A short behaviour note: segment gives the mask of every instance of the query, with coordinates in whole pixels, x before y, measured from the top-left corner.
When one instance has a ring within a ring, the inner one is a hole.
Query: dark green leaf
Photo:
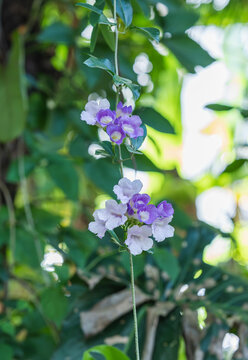
[[[60,287],[52,287],[45,289],[41,295],[41,304],[42,310],[44,314],[48,319],[52,321],[58,326],[60,326],[63,320],[67,313],[68,309],[68,300],[63,292]]]
[[[38,234],[35,235],[20,228],[17,228],[16,235],[15,258],[18,263],[23,264],[23,263],[27,265],[32,268],[40,268],[41,257],[43,259],[44,247]]]
[[[91,36],[90,48],[90,52],[94,52],[95,47],[97,39],[98,33],[98,24],[94,26]]]
[[[141,89],[139,85],[133,83],[131,84],[126,84],[127,87],[131,89],[130,90],[132,91],[135,101],[136,100],[140,97],[140,89]]]
[[[117,13],[123,21],[126,27],[130,26],[132,22],[133,15],[133,11],[132,6],[130,0],[117,0]]]
[[[11,164],[8,170],[7,176],[6,178],[8,182],[15,183],[19,181],[20,181],[20,166],[21,166],[20,162],[23,162],[24,170],[24,177],[28,177],[31,172],[35,169],[35,167],[39,165],[39,157],[28,155],[30,156],[25,156],[21,159],[15,159]]]
[[[160,38],[160,30],[156,28],[150,27],[137,27],[135,26],[131,28],[141,32],[142,33],[151,40],[156,40],[154,41],[159,42]]]
[[[146,261],[146,254],[143,252],[141,255],[133,257],[134,273],[135,278],[138,277],[144,273],[144,269]],[[129,253],[127,252],[123,252],[120,256],[121,262],[128,274],[130,274],[130,266]]]
[[[42,32],[38,35],[37,39],[39,42],[53,44],[63,44],[70,45],[74,44],[74,38],[75,34],[73,28],[69,27],[69,26],[59,22],[58,22],[44,28]]]
[[[76,3],[76,6],[78,6],[86,8],[93,12],[94,12],[100,15],[102,14],[102,10],[99,9],[99,8],[86,3]]]
[[[162,132],[170,134],[175,134],[174,128],[172,126],[167,119],[162,116],[162,115],[152,108],[144,107],[145,108],[141,108],[137,109],[136,113],[140,116],[141,120],[147,125],[150,126],[156,130]]]
[[[205,67],[211,64],[214,60],[200,45],[191,39],[186,35],[177,35],[170,38],[166,38],[161,41],[164,45],[168,47],[171,51],[181,63],[189,72],[194,73],[196,66],[200,66]]]
[[[48,158],[49,162],[47,166],[47,171],[54,182],[66,195],[69,199],[77,201],[78,197],[78,176],[72,161],[67,158],[62,156],[57,155],[55,156],[51,156]]]
[[[0,142],[6,142],[11,140],[20,135],[23,131],[26,120],[26,89],[23,82],[24,73],[23,56],[23,48],[21,40],[18,34],[15,34],[7,65],[5,67],[0,64],[0,107],[1,111],[0,122]]]
[[[154,259],[157,264],[161,270],[165,272],[169,275],[170,279],[174,281],[177,277],[180,271],[180,269],[177,258],[170,252],[167,249],[163,248],[155,248],[154,251]]]
[[[112,51],[115,51],[115,38],[114,33],[108,25],[105,25],[101,24],[100,27],[100,29],[105,40],[108,45]]]
[[[100,59],[92,56],[83,62],[83,63],[89,67],[94,68],[99,68],[105,70],[109,73],[114,74],[115,70],[113,65],[110,60],[106,58],[102,59]]]
[[[232,163],[227,166],[223,172],[224,173],[231,173],[239,169],[246,163],[247,163],[248,160],[246,159],[237,159],[232,162]]]
[[[167,32],[173,34],[180,34],[184,33],[184,32],[195,24],[199,18],[199,14],[193,11],[188,10],[183,7],[181,7],[173,11],[169,11],[168,15],[164,18],[164,24],[163,28],[164,32]]]
[[[3,343],[0,343],[0,348],[1,360],[12,360],[13,358],[13,354],[14,356],[12,348],[8,345]]]
[[[84,169],[89,179],[98,187],[104,191],[112,196],[113,196],[113,188],[118,182],[120,178],[120,173],[119,166],[116,164],[111,163],[109,160],[105,159],[101,159],[97,160],[94,160],[90,162],[86,162],[84,165]]]
[[[234,109],[234,107],[232,106],[221,104],[209,104],[205,106],[208,110],[209,109],[216,111],[228,111]]]

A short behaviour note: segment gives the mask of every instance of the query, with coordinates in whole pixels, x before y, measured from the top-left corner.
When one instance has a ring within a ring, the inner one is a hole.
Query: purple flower
[[[116,194],[118,199],[124,204],[128,203],[128,202],[133,196],[135,194],[139,193],[142,188],[143,185],[141,181],[139,180],[130,181],[130,180],[124,177],[125,178],[120,179],[117,186],[116,184],[113,189],[114,193]]]
[[[136,138],[140,136],[143,136],[144,132],[143,128],[142,128],[139,126],[143,123],[142,122],[139,116],[135,115],[134,116],[128,117],[121,117],[119,120],[121,126],[124,132],[131,138]]]
[[[122,116],[127,116],[131,114],[132,112],[132,106],[123,106],[122,102],[119,102],[117,106],[116,115],[117,119],[118,118]]]
[[[108,109],[102,109],[96,114],[97,122],[104,127],[114,122],[116,117],[115,114],[115,112]]]
[[[135,225],[128,229],[127,234],[127,238],[125,241],[125,243],[128,247],[131,253],[131,254],[136,255],[141,254],[143,250],[148,251],[146,250],[152,249],[151,248],[153,244],[153,240],[149,237],[153,234],[152,233],[150,226],[144,225],[140,227],[137,225]]]
[[[103,99],[99,98],[98,100],[94,100],[88,101],[88,102],[85,107],[85,111],[82,111],[80,116],[82,121],[84,121],[89,125],[95,125],[97,120],[96,118],[96,114],[101,110],[105,109],[109,109],[110,105],[109,101],[107,99]]]
[[[152,231],[154,239],[158,242],[160,242],[169,237],[173,237],[174,233],[174,228],[170,225],[169,224],[172,219],[172,216],[167,218],[157,219],[155,220],[152,225]]]
[[[107,230],[105,226],[105,220],[102,220],[101,218],[102,216],[100,215],[103,215],[104,209],[99,209],[94,212],[93,215],[95,221],[89,223],[88,229],[95,234],[100,238],[102,238],[105,234],[106,230]]]
[[[112,141],[119,145],[122,143],[124,138],[125,138],[125,134],[121,127],[118,125],[117,125],[112,124],[108,125],[106,130],[111,140]]]
[[[137,213],[138,215],[138,219],[142,222],[148,224],[152,224],[154,221],[158,216],[158,214],[157,209],[155,205],[149,204],[151,205],[147,205],[140,208]]]
[[[134,211],[130,204],[128,202],[127,204],[127,212],[129,216],[130,216],[134,215]]]
[[[166,201],[162,201],[157,207],[158,213],[160,217],[166,218],[172,216],[174,214],[174,210],[171,204]]]
[[[131,206],[136,209],[139,209],[143,207],[148,204],[151,199],[149,195],[147,194],[135,194],[132,198],[130,202]]]

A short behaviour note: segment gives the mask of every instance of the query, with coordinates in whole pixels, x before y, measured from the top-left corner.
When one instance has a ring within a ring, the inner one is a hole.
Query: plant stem
[[[136,310],[135,290],[134,277],[133,261],[131,252],[130,254],[129,252],[130,258],[130,262],[131,282],[132,300],[133,308],[134,328],[135,342],[136,360],[140,360],[139,350],[138,331],[137,315]],[[115,26],[115,51],[114,55],[115,63],[115,72],[117,76],[119,75],[118,62],[118,26],[116,10],[116,0],[114,0],[114,21],[116,25]],[[118,146],[119,150],[119,159],[121,175],[122,177],[124,176],[123,167],[123,162],[121,150],[121,146],[120,145]],[[118,104],[119,98],[119,89],[120,88],[116,87],[116,105]]]
[[[129,253],[130,259],[130,263],[131,281],[132,298],[133,308],[134,326],[135,342],[136,360],[140,360],[139,349],[138,329],[137,319],[136,306],[135,293],[134,274],[133,262],[132,255],[133,254]]]

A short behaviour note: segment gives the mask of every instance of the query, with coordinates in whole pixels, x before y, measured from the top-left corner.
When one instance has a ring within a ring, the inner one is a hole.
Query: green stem
[[[135,341],[136,359],[136,360],[140,360],[139,349],[138,329],[137,319],[136,306],[135,293],[134,274],[133,262],[132,255],[133,254],[129,253],[130,259],[130,263],[131,281],[132,298],[133,308],[134,326]]]
[[[135,338],[136,360],[140,360],[139,350],[138,331],[137,315],[136,310],[135,290],[134,277],[133,261],[131,252],[130,255],[130,261],[131,279],[132,301],[133,307],[134,329]],[[115,26],[115,51],[114,55],[115,63],[115,71],[116,75],[119,75],[118,62],[118,26],[116,10],[116,0],[114,0],[114,21],[116,25]],[[122,177],[124,176],[123,167],[123,162],[121,150],[121,146],[119,144],[119,159],[121,175]],[[119,89],[120,88],[116,87],[116,105],[118,104],[119,96]]]

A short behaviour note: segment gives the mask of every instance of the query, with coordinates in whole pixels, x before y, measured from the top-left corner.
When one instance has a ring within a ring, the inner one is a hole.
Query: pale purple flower
[[[105,220],[102,220],[101,217],[102,217],[101,215],[104,211],[104,209],[99,209],[94,212],[93,215],[95,221],[90,222],[88,226],[88,228],[91,232],[95,234],[100,238],[102,238],[105,234],[106,230],[107,230],[105,226]]]
[[[107,99],[103,99],[99,98],[98,100],[92,100],[87,103],[85,107],[85,111],[82,111],[80,117],[82,121],[87,121],[85,122],[89,125],[95,125],[97,120],[96,117],[96,115],[100,110],[105,109],[109,109],[110,105],[109,101]]]
[[[119,120],[119,122],[124,132],[131,138],[136,138],[140,136],[143,136],[144,132],[144,129],[139,126],[143,123],[142,122],[139,116],[135,115],[134,115],[130,117],[121,117]]]
[[[131,206],[136,209],[141,209],[139,208],[143,207],[149,203],[151,199],[149,195],[147,194],[135,194],[130,201]]]
[[[122,116],[129,116],[132,112],[132,106],[123,106],[122,102],[119,102],[117,106],[116,115],[117,119],[118,118]]]
[[[149,204],[151,205],[147,205],[140,208],[137,213],[138,217],[138,219],[142,222],[143,222],[147,224],[151,224],[153,223],[156,218],[157,220],[158,214],[157,209],[155,205]]]
[[[123,178],[119,180],[118,185],[115,185],[113,189],[114,193],[116,194],[118,199],[124,204],[127,204],[130,199],[131,199],[133,195],[139,193],[143,186],[141,181],[139,180],[130,181],[130,180],[126,178]]]
[[[121,127],[118,125],[117,125],[112,124],[108,125],[106,130],[112,142],[114,142],[119,145],[122,143],[124,138],[125,138],[125,134]]]
[[[115,112],[110,110],[111,109],[101,109],[96,115],[97,122],[104,127],[108,125],[113,123],[115,120]]]
[[[140,227],[137,225],[135,225],[128,229],[127,234],[127,238],[125,241],[126,246],[127,244],[129,251],[130,249],[131,254],[136,255],[141,254],[143,250],[146,251],[152,248],[153,244],[153,240],[149,237],[153,235],[152,234],[151,227],[144,225]]]
[[[119,204],[114,200],[110,199],[112,200],[107,200],[105,203],[105,209],[101,209],[104,210],[98,214],[99,219],[103,221],[105,221],[105,226],[108,230],[112,230],[117,227],[124,224],[126,222],[127,218],[125,214],[127,210],[127,205],[123,204]]]
[[[158,212],[159,216],[164,217],[169,217],[173,215],[174,214],[174,210],[171,204],[166,201],[162,201],[157,207]]]
[[[169,224],[172,219],[172,215],[171,217],[157,219],[153,222],[152,227],[152,233],[154,238],[157,242],[161,242],[162,241],[166,238],[173,237],[174,233],[174,228],[170,225]]]

